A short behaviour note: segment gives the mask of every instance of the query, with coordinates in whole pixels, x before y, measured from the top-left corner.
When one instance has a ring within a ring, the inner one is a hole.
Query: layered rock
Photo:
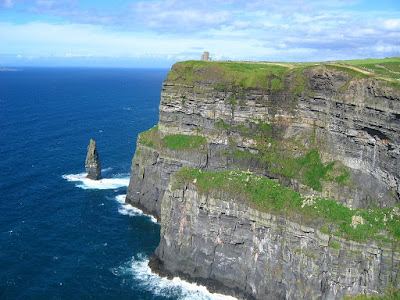
[[[173,180],[163,197],[161,214],[162,226],[161,241],[151,262],[153,269],[163,274],[177,275],[207,285],[213,289],[247,299],[342,299],[343,295],[372,294],[381,294],[390,286],[400,289],[400,252],[391,250],[390,245],[380,245],[372,240],[367,243],[358,243],[324,233],[317,229],[282,217],[255,209],[237,199],[233,194],[216,191],[200,195],[195,185],[189,183],[174,189]]]
[[[132,166],[131,183],[127,192],[127,202],[140,206],[160,218],[160,204],[171,175],[184,165],[211,170],[219,170],[233,168],[249,169],[254,172],[273,178],[304,193],[312,193],[335,199],[353,208],[376,206],[384,208],[395,205],[399,202],[400,184],[399,180],[400,168],[400,91],[373,78],[353,79],[352,75],[340,69],[321,66],[305,69],[302,74],[306,90],[297,94],[291,90],[293,75],[286,76],[284,89],[276,91],[260,87],[242,88],[227,85],[222,89],[217,85],[224,80],[208,74],[214,81],[203,79],[191,85],[184,84],[181,80],[173,78],[171,74],[179,73],[179,64],[176,64],[163,85],[160,107],[160,118],[158,128],[161,138],[166,135],[179,133],[191,135],[196,134],[207,138],[208,144],[201,152],[191,151],[170,151],[166,149],[155,149],[138,142],[137,150],[141,155],[135,155]],[[288,176],[282,172],[276,172],[278,168],[287,169],[285,165],[277,167],[265,160],[259,161],[253,157],[238,157],[237,152],[257,154],[261,152],[253,136],[243,134],[244,129],[256,131],[261,122],[272,124],[272,131],[282,143],[278,146],[281,152],[291,152],[291,157],[300,157],[316,147],[324,164],[335,162],[342,175],[350,178],[342,185],[339,180],[321,181],[322,188],[316,190],[306,184],[301,179]]]
[[[101,179],[101,165],[99,157],[96,146],[96,142],[92,139],[90,139],[90,143],[87,150],[87,154],[85,162],[85,168],[88,174],[87,173],[87,178],[95,180],[97,180]]]
[[[152,267],[165,274],[182,276],[228,292],[235,291],[236,296],[260,299],[341,299],[343,295],[383,293],[390,283],[399,289],[399,254],[396,246],[381,244],[376,239],[358,243],[337,235],[322,233],[320,224],[306,224],[293,219],[238,202],[239,195],[219,193],[199,194],[194,185],[187,185],[178,189],[172,187],[171,179],[183,167],[212,171],[238,169],[269,178],[301,194],[333,199],[351,209],[384,208],[398,206],[400,191],[400,90],[396,84],[371,76],[364,76],[348,69],[327,64],[297,68],[269,69],[269,65],[260,65],[254,74],[265,74],[253,80],[253,72],[231,76],[227,63],[206,63],[202,65],[188,62],[174,65],[163,85],[160,107],[160,118],[157,126],[139,136],[135,155],[132,161],[132,170],[126,201],[154,215],[162,223],[161,242],[152,261]],[[178,134],[205,138],[207,142],[195,147],[172,148],[165,139]]]

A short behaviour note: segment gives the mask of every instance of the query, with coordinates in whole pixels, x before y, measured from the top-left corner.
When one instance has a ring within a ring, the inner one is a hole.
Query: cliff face
[[[305,193],[316,193],[326,197],[335,199],[351,207],[389,207],[398,203],[400,188],[399,178],[400,170],[400,100],[400,90],[371,78],[353,79],[354,75],[338,68],[319,66],[305,69],[301,75],[303,92],[296,92],[291,85],[296,79],[290,74],[282,80],[282,89],[276,90],[260,87],[244,88],[227,84],[224,78],[220,78],[216,70],[199,70],[206,73],[191,85],[173,77],[181,72],[179,63],[173,69],[163,86],[160,108],[159,138],[172,134],[200,135],[207,138],[207,144],[199,151],[191,149],[172,151],[165,147],[156,149],[139,141],[137,149],[141,155],[134,155],[131,183],[128,189],[127,199],[134,204],[138,203],[159,217],[161,200],[171,175],[183,166],[216,170],[234,168],[249,169],[257,173],[279,179],[282,183]],[[335,163],[330,179],[319,178],[315,184],[309,184],[303,175],[304,170],[290,170],[299,167],[285,164],[309,153],[316,148],[322,164]],[[275,153],[275,157],[268,157],[267,152]],[[272,128],[259,128],[266,124]],[[197,72],[193,66],[192,74]]]
[[[341,241],[341,251],[326,245],[337,235],[334,230],[322,235],[319,230],[322,224],[309,224],[308,232],[302,232],[303,222],[292,222],[287,216],[277,213],[273,205],[255,221],[254,216],[262,209],[240,205],[232,206],[231,200],[240,196],[221,197],[198,195],[193,187],[183,187],[179,190],[168,189],[172,176],[183,167],[212,171],[239,169],[275,180],[292,191],[335,200],[350,209],[385,209],[398,205],[400,192],[400,90],[397,83],[341,66],[327,64],[301,66],[285,65],[222,63],[184,62],[174,65],[163,85],[160,107],[160,117],[158,126],[139,135],[126,201],[156,216],[162,223],[162,241],[156,253],[160,263],[170,273],[181,273],[190,277],[222,282],[226,286],[258,299],[269,299],[265,295],[294,299],[308,299],[308,295],[331,299],[347,293],[383,291],[390,279],[397,278],[398,260],[393,247],[379,248],[376,243],[369,248],[364,244]],[[175,256],[187,257],[187,264],[177,263]],[[396,241],[394,228],[387,238]],[[240,243],[232,243],[238,235],[243,235]],[[226,256],[233,259],[218,262]],[[178,233],[181,244],[173,236]],[[197,253],[192,260],[189,253]],[[214,212],[208,202],[213,202]],[[342,238],[350,239],[343,232]],[[293,211],[291,218],[296,218]]]
[[[156,266],[160,271],[193,279],[201,283],[209,284],[209,279],[215,280],[211,286],[215,286],[229,294],[233,294],[241,298],[256,299],[342,299],[343,295],[356,295],[360,293],[372,294],[382,292],[391,284],[399,288],[400,272],[400,253],[386,247],[371,243],[357,243],[324,233],[319,230],[252,208],[245,204],[232,199],[232,195],[217,193],[199,194],[197,188],[192,184],[188,183],[176,189],[171,188],[173,183],[164,195],[161,212],[162,226],[161,242],[156,251]]]

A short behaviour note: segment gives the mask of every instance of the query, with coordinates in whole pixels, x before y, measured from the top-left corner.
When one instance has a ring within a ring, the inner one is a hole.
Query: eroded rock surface
[[[324,233],[312,227],[294,222],[250,207],[233,199],[234,195],[217,193],[199,194],[195,186],[190,184],[178,189],[172,189],[173,182],[164,194],[161,213],[162,226],[161,241],[152,260],[153,269],[165,275],[177,275],[209,286],[215,290],[247,299],[342,299],[344,295],[370,294],[382,294],[390,286],[400,289],[400,253],[373,241],[366,243],[357,243]]]
[[[349,74],[341,70],[319,66],[302,71],[306,82],[307,90],[295,95],[288,87],[276,92],[261,88],[249,88],[238,91],[237,87],[227,87],[223,90],[215,88],[218,82],[210,82],[205,79],[195,85],[186,85],[168,78],[164,82],[161,98],[158,130],[161,138],[166,135],[179,133],[192,135],[199,134],[207,138],[208,143],[199,151],[188,150],[176,151],[165,148],[157,148],[138,142],[137,149],[139,154],[134,156],[130,183],[127,193],[127,202],[137,205],[160,218],[160,204],[171,175],[184,166],[206,169],[211,171],[236,168],[252,171],[278,180],[283,184],[303,193],[316,194],[339,201],[352,208],[376,206],[381,207],[390,207],[399,203],[400,185],[400,90],[379,82],[371,78],[353,80]],[[304,156],[311,149],[318,149],[322,161],[325,165],[332,162],[344,170],[342,175],[349,177],[345,184],[336,179],[321,182],[322,187],[317,191],[297,178],[286,176],[284,172],[276,172],[280,167],[285,170],[286,166],[274,167],[267,161],[257,158],[260,151],[255,138],[242,133],[246,131],[256,131],[261,121],[272,124],[272,130],[280,142],[281,152],[291,152],[292,157]],[[238,151],[255,155],[246,157],[237,155]],[[289,76],[285,84],[289,85],[291,79]]]
[[[377,78],[358,76],[347,70],[327,65],[312,66],[298,72],[287,69],[274,90],[271,85],[278,79],[274,74],[266,73],[266,85],[239,86],[229,81],[219,69],[217,63],[209,63],[208,67],[188,70],[188,65],[177,63],[163,84],[158,127],[152,128],[152,135],[140,134],[132,164],[132,170],[126,201],[156,216],[162,225],[160,245],[152,259],[152,267],[165,274],[182,276],[203,283],[220,291],[251,299],[341,299],[343,295],[384,293],[390,282],[399,289],[399,254],[397,250],[373,241],[358,243],[322,233],[319,229],[236,203],[235,195],[199,195],[193,186],[175,190],[171,188],[171,177],[184,166],[210,171],[239,169],[270,178],[304,195],[312,195],[333,199],[349,208],[389,208],[399,204],[400,184],[400,89]],[[176,150],[165,145],[164,138],[176,134],[206,137],[207,143],[198,147]]]
[[[90,143],[88,147],[87,154],[85,162],[85,168],[88,174],[87,173],[87,178],[95,180],[97,180],[101,179],[101,165],[99,157],[96,146],[96,142],[92,139],[90,139]]]

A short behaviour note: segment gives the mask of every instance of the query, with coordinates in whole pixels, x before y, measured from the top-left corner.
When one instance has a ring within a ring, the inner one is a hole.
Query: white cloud
[[[21,53],[24,57],[33,56],[52,56],[73,58],[84,57],[134,57],[139,59],[149,57],[168,60],[197,58],[203,50],[208,50],[215,59],[266,60],[322,60],[385,55],[390,56],[399,55],[400,37],[400,20],[396,11],[372,11],[348,9],[358,1],[344,1],[290,0],[283,2],[260,0],[251,1],[237,0],[196,1],[192,0],[156,0],[132,2],[122,7],[108,10],[87,6],[83,9],[79,4],[79,0],[37,0],[33,1],[15,0],[1,0],[0,5],[12,7],[9,11],[25,11],[25,17],[31,15],[35,20],[40,19],[42,15],[56,17],[58,23],[30,22],[24,24],[0,23],[0,35],[2,39],[1,52],[10,54]]]
[[[389,19],[384,22],[384,27],[389,30],[398,31],[400,31],[400,19]]]
[[[143,26],[165,32],[181,32],[196,31],[207,28],[215,28],[215,26],[219,26],[229,21],[231,17],[231,13],[228,11],[217,7],[210,3],[199,1],[167,0],[165,1],[141,1],[131,5],[131,11],[135,19],[133,22]]]
[[[69,53],[65,53],[64,57],[93,57],[96,55],[90,54],[83,54],[73,53],[67,52]]]
[[[213,40],[183,37],[174,39],[161,35],[126,32],[113,32],[105,29],[100,26],[90,25],[79,25],[75,24],[67,25],[58,25],[43,23],[32,23],[21,25],[16,25],[8,23],[0,23],[0,34],[6,46],[2,48],[2,53],[20,53],[24,55],[30,54],[37,56],[43,55],[60,56],[86,56],[131,57],[135,55],[147,56],[156,55],[160,55],[166,57],[169,55],[175,56],[183,52],[189,52],[193,53],[192,48],[195,47],[201,48],[208,47],[215,49],[223,53],[227,56],[231,54],[238,55],[243,51],[249,51],[251,46],[238,43],[234,39],[230,40],[219,39]],[[64,50],[74,48],[71,52]],[[198,50],[198,56],[202,53]]]
[[[400,46],[388,45],[377,45],[373,48],[379,53],[390,53],[388,54],[395,52],[400,53]]]

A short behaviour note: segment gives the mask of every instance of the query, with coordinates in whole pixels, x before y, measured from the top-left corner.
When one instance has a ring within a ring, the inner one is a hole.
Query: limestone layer
[[[288,90],[273,92],[260,88],[249,88],[238,92],[236,88],[228,87],[224,90],[215,89],[218,82],[210,82],[204,80],[193,85],[186,85],[168,78],[164,81],[161,99],[158,129],[161,137],[178,133],[203,136],[207,138],[208,144],[199,149],[176,151],[165,148],[157,149],[145,145],[139,141],[137,147],[138,154],[134,156],[130,183],[127,193],[127,201],[138,205],[160,218],[160,203],[171,176],[182,166],[189,166],[213,171],[233,168],[248,169],[253,172],[277,179],[282,183],[304,193],[318,194],[338,201],[352,208],[376,206],[383,208],[399,204],[400,182],[400,90],[370,78],[354,79],[346,72],[321,66],[304,70],[307,90],[298,95]],[[298,151],[291,144],[287,150],[294,151],[294,157],[303,155],[300,148],[309,147],[313,136],[319,141],[318,147],[323,163],[335,162],[347,169],[350,176],[348,184],[339,184],[335,181],[322,182],[322,189],[317,191],[303,184],[298,179],[286,177],[268,168],[268,163],[251,159],[243,159],[228,154],[234,151],[246,151],[257,154],[259,150],[254,139],[242,134],[241,128],[255,129],[260,121],[271,122],[274,130],[282,141],[300,140],[301,146]]]
[[[247,205],[234,200],[230,194],[212,193],[204,195],[199,194],[195,186],[190,184],[175,190],[172,183],[164,195],[161,213],[162,226],[161,241],[153,258],[153,268],[166,274],[177,275],[208,285],[216,290],[235,295],[240,298],[253,299],[342,299],[343,295],[372,294],[384,293],[388,286],[400,287],[400,253],[384,246],[379,246],[377,242],[357,243],[323,233],[316,229],[252,208]]]
[[[275,74],[268,73],[265,78],[267,85],[239,85],[228,78],[218,67],[218,63],[204,63],[206,67],[192,69],[179,62],[172,69],[163,85],[158,126],[139,136],[135,155],[132,161],[132,170],[126,201],[156,216],[162,225],[160,245],[152,259],[152,268],[165,274],[182,276],[243,298],[266,299],[341,299],[343,295],[383,293],[390,284],[399,289],[399,253],[372,240],[361,244],[321,233],[317,228],[239,204],[233,195],[200,195],[194,186],[190,185],[174,190],[170,179],[182,166],[211,171],[239,169],[270,178],[302,194],[311,194],[335,200],[352,209],[373,207],[384,208],[398,206],[400,191],[400,90],[398,86],[373,77],[358,76],[348,70],[327,65],[319,65],[305,68],[299,73],[289,70],[278,80]],[[207,142],[195,148],[173,148],[166,143],[165,138],[179,134],[205,137]],[[302,161],[313,161],[313,168],[309,169]]]

